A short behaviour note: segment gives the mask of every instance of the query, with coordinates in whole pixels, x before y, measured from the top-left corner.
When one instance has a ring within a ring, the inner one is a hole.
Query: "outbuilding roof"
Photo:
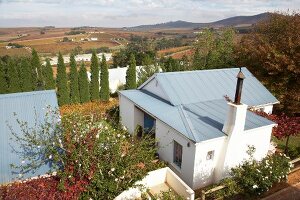
[[[0,97],[0,184],[9,182],[15,179],[19,175],[11,169],[10,164],[20,165],[21,161],[19,157],[16,153],[12,151],[12,147],[16,148],[16,150],[22,151],[22,149],[18,149],[18,145],[15,140],[11,140],[12,136],[11,129],[18,134],[22,134],[21,130],[20,125],[17,121],[17,119],[28,124],[28,127],[34,127],[40,123],[43,123],[47,112],[47,107],[53,109],[57,109],[58,107],[57,99],[55,90],[49,90],[45,91],[39,91],[18,93],[6,94],[1,94]],[[49,166],[44,166],[32,174],[27,174],[23,177],[26,178],[44,174],[49,170]],[[48,116],[51,117],[60,117],[58,116]]]

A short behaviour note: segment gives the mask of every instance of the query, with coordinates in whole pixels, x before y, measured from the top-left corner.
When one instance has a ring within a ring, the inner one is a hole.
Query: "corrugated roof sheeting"
[[[187,104],[177,106],[173,106],[156,98],[147,94],[140,90],[128,90],[119,92],[147,112],[159,119],[181,133],[186,137],[193,141],[198,142],[220,137],[225,136],[222,130],[227,114],[228,105],[224,99]],[[275,123],[248,111],[246,117],[245,130],[248,130],[264,126],[270,125]]]
[[[239,68],[231,68],[229,69],[203,70],[183,72],[178,72],[160,73],[156,74],[156,78],[167,94],[173,105],[186,104],[222,99],[225,94],[232,99],[234,99],[236,84],[236,76],[239,71]],[[250,106],[262,105],[272,103],[277,103],[278,101],[246,68],[242,68],[242,71],[246,77],[244,81],[241,101]]]
[[[49,90],[47,91],[40,91],[19,93],[9,94],[0,95],[0,160],[0,183],[5,183],[10,182],[16,178],[19,174],[12,174],[12,169],[10,168],[10,164],[20,165],[22,161],[19,158],[12,150],[11,146],[18,147],[14,140],[9,139],[13,137],[9,126],[13,128],[14,132],[21,133],[20,127],[16,120],[27,122],[29,127],[33,127],[36,122],[40,123],[44,122],[45,117],[47,110],[47,105],[54,109],[58,108],[58,105],[55,90]],[[48,166],[44,166],[34,174],[27,174],[23,177],[26,178],[31,177],[43,174],[49,170]]]

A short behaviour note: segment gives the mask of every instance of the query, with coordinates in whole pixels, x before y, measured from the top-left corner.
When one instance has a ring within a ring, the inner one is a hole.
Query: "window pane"
[[[182,146],[175,141],[174,142],[174,157],[173,162],[179,167],[181,167],[182,161]]]

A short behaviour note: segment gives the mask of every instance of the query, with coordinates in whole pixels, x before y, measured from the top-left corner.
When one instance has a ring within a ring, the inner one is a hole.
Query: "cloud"
[[[47,25],[64,26],[80,26],[84,25],[116,27],[131,26],[143,24],[148,24],[179,20],[184,20],[194,22],[209,22],[219,20],[228,17],[239,15],[252,15],[270,11],[285,11],[288,9],[300,9],[300,0],[288,0],[284,1],[278,0],[183,0],[91,0],[82,0],[78,1],[70,0],[0,0],[0,26],[4,27],[9,26],[43,26]]]

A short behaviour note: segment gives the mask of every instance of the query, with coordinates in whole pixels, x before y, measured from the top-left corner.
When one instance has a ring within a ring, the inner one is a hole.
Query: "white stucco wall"
[[[154,79],[153,79],[146,84],[143,88],[143,89],[148,91],[168,101],[169,101],[169,99],[167,95],[165,93],[156,79],[155,77]]]
[[[217,169],[216,166],[221,156],[224,156],[223,150],[226,137],[222,137],[206,141],[200,143],[196,143],[195,163],[194,164],[193,184],[192,188],[195,189],[206,186],[210,184],[215,182],[215,173]],[[209,151],[214,151],[214,155],[212,160],[207,160],[207,155]]]
[[[129,133],[133,133],[135,128],[134,125],[134,104],[130,100],[123,96],[124,95],[119,94],[119,100],[120,118],[122,125],[126,127]]]
[[[253,109],[258,111],[262,111],[268,114],[272,114],[273,109],[273,105],[272,104],[270,105],[261,106],[253,107]]]
[[[143,112],[134,105],[134,103],[124,96],[120,94],[119,95],[120,114],[120,119],[122,124],[127,128],[128,132],[132,134],[134,133],[137,126],[138,125],[142,126],[143,128],[144,122],[144,116]]]
[[[158,150],[159,158],[169,163],[170,168],[184,181],[192,188],[193,182],[194,163],[195,157],[195,144],[170,127],[159,120],[156,120],[156,138],[158,141],[159,148]],[[176,164],[173,163],[174,140],[182,146],[182,164],[180,169]],[[190,145],[189,147],[187,146],[188,142]]]

